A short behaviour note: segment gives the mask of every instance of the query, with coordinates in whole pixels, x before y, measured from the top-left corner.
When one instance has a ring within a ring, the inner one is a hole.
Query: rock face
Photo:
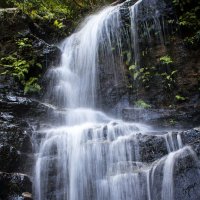
[[[167,24],[171,16],[174,18],[172,8],[169,1],[162,1],[162,3],[158,3],[158,13],[162,12],[165,26],[162,27],[164,41],[160,43],[152,36],[150,44],[143,38],[146,33],[144,30],[139,31],[139,36],[140,58],[141,63],[139,67],[143,72],[133,72],[139,77],[135,80],[130,76],[134,76],[127,68],[135,63],[122,64],[116,63],[117,69],[123,69],[127,77],[119,76],[117,84],[114,80],[114,76],[111,65],[104,68],[100,67],[100,73],[99,82],[101,83],[99,87],[99,101],[101,105],[100,107],[106,111],[111,110],[126,96],[129,98],[129,103],[132,107],[137,100],[142,100],[150,104],[152,108],[170,110],[169,112],[172,114],[171,119],[178,120],[190,123],[193,121],[195,125],[199,122],[200,95],[199,91],[200,85],[199,79],[200,73],[200,69],[199,48],[188,48],[185,44],[179,32],[174,32],[175,27],[169,24]],[[129,28],[130,26],[129,11],[127,15],[126,8],[122,10],[122,15],[123,23],[128,32],[130,32]],[[170,64],[167,64],[160,61],[162,57],[166,58],[167,57],[171,59]],[[123,51],[131,51],[128,46],[128,45],[124,39]],[[148,16],[142,16],[143,18],[138,20],[149,22]],[[164,6],[163,6],[166,2],[166,7],[164,11],[162,10]],[[123,61],[127,62],[126,56]],[[147,4],[151,1],[145,1]],[[120,72],[116,70],[118,75]],[[179,116],[176,115],[176,110]]]
[[[196,161],[192,155],[187,154],[183,157],[179,158],[175,164],[175,171],[174,175],[175,179],[174,178],[175,194],[175,199],[179,199],[186,200],[191,199],[198,200],[200,197],[200,193],[199,189],[200,185],[199,172],[200,168]]]
[[[156,128],[171,128],[169,127],[178,128],[191,128],[199,125],[200,115],[198,106],[196,107],[191,106],[190,108],[169,109],[147,109],[141,108],[127,107],[122,109],[122,118],[126,121],[132,121],[150,124]]]
[[[41,121],[44,113],[44,108],[34,101],[24,95],[22,89],[20,89],[19,85],[12,77],[6,76],[0,76],[0,164],[0,199],[12,199],[16,198],[23,197],[22,193],[26,192],[31,193],[32,189],[32,185],[30,177],[32,175],[34,155],[33,154],[33,146],[31,137],[35,128],[33,127],[37,127],[37,117],[41,117]],[[25,173],[29,175],[25,175]]]
[[[141,99],[148,103],[154,108],[161,109],[165,109],[169,110],[171,108],[176,109],[178,113],[184,113],[184,116],[181,117],[198,123],[199,119],[200,96],[198,91],[199,89],[199,82],[198,78],[200,75],[200,61],[197,55],[199,54],[199,50],[191,49],[187,49],[184,44],[180,37],[176,35],[174,41],[168,41],[169,45],[165,46],[154,47],[151,51],[150,55],[146,55],[143,61],[143,67],[151,65],[151,66],[155,67],[153,73],[150,69],[148,73],[151,73],[149,81],[147,85],[141,83],[137,89],[138,91],[130,90],[130,101],[132,104],[139,99]],[[170,66],[163,66],[160,62],[160,58],[167,55],[171,56],[172,62]],[[171,82],[166,79],[157,74],[171,73],[174,71],[175,74],[172,78]],[[184,97],[181,101],[178,96]],[[170,87],[165,86],[169,84]]]
[[[8,56],[9,55],[14,52],[19,48],[16,43],[16,39],[27,38],[30,40],[32,47],[35,51],[31,53],[34,53],[37,61],[42,64],[43,68],[43,72],[45,72],[47,68],[48,67],[54,65],[57,61],[59,59],[60,51],[56,46],[48,44],[45,40],[46,38],[42,39],[38,37],[40,35],[34,34],[36,33],[32,30],[37,31],[37,26],[33,28],[33,21],[26,15],[16,8],[8,8],[6,9],[0,9],[0,30],[1,28],[0,38],[1,42],[0,47],[0,57]]]
[[[118,104],[122,103],[123,105],[123,97],[126,96],[128,91],[126,87],[126,80],[123,75],[124,66],[118,67],[120,68],[116,71],[115,71],[110,67],[105,65],[102,67],[100,67],[99,76],[99,84],[100,82],[98,89],[98,105],[100,105],[100,109],[101,108],[105,110],[112,108]],[[119,81],[116,82],[116,78],[115,77],[117,73],[118,79]]]
[[[19,199],[32,199],[31,195],[32,191],[32,184],[31,179],[33,168],[33,164],[34,160],[32,138],[34,130],[38,127],[38,119],[42,120],[46,118],[46,108],[30,98],[30,97],[24,95],[23,87],[12,77],[8,75],[0,75],[0,164],[0,199],[4,200]],[[7,56],[16,51],[18,47],[14,41],[18,38],[28,38],[32,42],[32,46],[36,59],[43,65],[42,74],[46,71],[48,66],[54,65],[60,55],[60,51],[57,47],[48,44],[43,40],[39,38],[31,32],[32,23],[29,17],[23,14],[18,9],[12,8],[14,9],[0,9],[0,38],[1,42],[0,47],[0,57]],[[33,75],[37,75],[37,70],[31,74]],[[41,81],[44,87],[45,87],[45,81]],[[0,67],[0,72],[2,72],[2,67]]]
[[[0,194],[0,199],[20,199],[28,199],[25,195],[28,193],[30,194],[31,192],[32,190],[32,184],[29,177],[27,175],[16,173],[11,174],[5,173],[0,172],[0,189],[1,187]],[[31,195],[29,195],[29,199],[31,199]]]
[[[168,184],[174,185],[174,199],[179,200],[183,199],[186,200],[194,199],[196,200],[200,198],[200,193],[199,189],[200,185],[200,174],[199,157],[200,159],[199,151],[199,147],[200,129],[196,128],[188,131],[179,132],[165,133],[158,132],[159,135],[155,136],[156,133],[147,133],[144,135],[140,134],[137,136],[138,142],[138,154],[140,155],[141,161],[147,165],[151,166],[150,175],[150,181],[151,199],[158,200],[162,199],[162,192],[169,186],[163,187],[163,180],[167,175]],[[165,171],[165,166],[167,162],[171,162],[170,166],[173,170],[171,174]],[[178,144],[178,139],[179,135],[182,141],[183,148],[179,149]],[[141,176],[144,171],[142,171],[138,174]],[[146,199],[145,194],[143,199]],[[145,182],[145,178],[143,181]],[[169,197],[169,199],[173,197]]]

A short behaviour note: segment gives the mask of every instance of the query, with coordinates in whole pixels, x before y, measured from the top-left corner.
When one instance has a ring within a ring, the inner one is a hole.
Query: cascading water
[[[47,98],[50,102],[55,104],[53,114],[57,121],[57,125],[47,129],[40,130],[41,137],[39,147],[37,154],[35,172],[35,199],[38,200],[110,200],[152,200],[156,199],[152,190],[155,183],[154,177],[160,165],[164,165],[164,174],[162,200],[168,199],[173,200],[173,193],[167,185],[169,182],[168,177],[173,182],[173,167],[177,157],[185,152],[185,148],[169,154],[167,158],[162,159],[158,162],[154,162],[150,164],[143,163],[140,153],[140,146],[138,133],[144,133],[151,128],[142,124],[132,123],[126,123],[108,116],[100,111],[95,110],[97,94],[96,90],[98,82],[98,76],[99,64],[102,59],[107,62],[107,66],[111,67],[114,74],[113,78],[118,81],[118,69],[115,62],[115,56],[120,57],[122,50],[122,43],[121,39],[123,32],[121,29],[121,18],[120,11],[121,5],[107,7],[98,13],[87,18],[76,32],[68,38],[61,44],[62,56],[61,62],[59,66],[51,69],[48,74],[52,81],[48,93]],[[132,31],[134,28],[135,33],[133,42],[135,47],[135,56],[139,52],[138,45],[136,29],[136,23],[132,23]],[[135,18],[137,14],[137,7],[141,0],[130,8],[135,13],[130,17]],[[173,152],[182,147],[180,135],[177,137],[180,144],[176,149],[172,147]],[[171,145],[166,136],[166,148],[171,149]],[[167,197],[164,192],[171,192]]]

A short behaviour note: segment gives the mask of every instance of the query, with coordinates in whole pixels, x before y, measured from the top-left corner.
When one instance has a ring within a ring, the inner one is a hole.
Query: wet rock
[[[5,163],[0,166],[0,171],[3,171],[12,172],[18,169],[20,161],[20,154],[17,150],[17,149],[10,145],[6,144],[1,144],[0,147],[0,163]]]
[[[126,80],[123,76],[123,66],[119,67],[118,70],[119,71],[113,71],[112,67],[107,66],[105,65],[101,65],[99,74],[99,78],[98,93],[97,103],[99,107],[105,110],[110,111],[116,106],[127,93],[126,84]],[[117,73],[119,77],[119,81],[117,84],[115,76]]]
[[[181,135],[182,141],[184,145],[188,145],[192,146],[193,150],[194,150],[198,157],[199,159],[200,157],[200,128],[196,128],[186,131],[182,132]]]
[[[28,30],[29,28],[28,29],[29,20],[27,16],[23,14],[22,13],[19,9],[15,8],[8,8],[6,9],[0,9],[0,30],[1,28],[0,36],[0,40],[2,41],[6,39],[6,38],[13,37],[15,34],[24,30]]]
[[[0,76],[0,163],[5,163],[0,165],[0,171],[9,173],[13,172],[26,173],[32,174],[33,161],[34,159],[31,139],[33,132],[34,128],[38,127],[38,120],[35,120],[40,116],[41,121],[46,119],[46,110],[38,102],[31,99],[27,96],[25,96],[23,90],[15,79],[9,76]]]
[[[139,143],[139,149],[141,160],[142,162],[146,162],[150,163],[163,157],[164,155],[165,157],[168,153],[166,142],[164,138],[165,137],[159,136],[153,136],[143,135],[139,135],[138,139]]]
[[[141,160],[144,162],[153,162],[167,155],[169,151],[174,151],[179,149],[181,147],[177,147],[180,145],[187,146],[191,146],[194,151],[199,158],[200,156],[200,128],[196,128],[186,131],[172,132],[170,138],[169,137],[169,133],[165,132],[161,132],[149,133],[146,135],[139,134],[137,137],[138,144],[138,148],[140,153]],[[181,139],[180,140],[182,141],[178,141],[178,135],[179,135]],[[166,140],[168,137],[168,143]],[[180,142],[183,144],[178,144]]]
[[[169,180],[169,185],[167,185],[163,186],[164,166],[167,157],[165,157],[155,162],[150,172],[150,177],[154,178],[150,180],[151,198],[155,200],[159,200],[162,199],[162,195],[166,195],[166,197],[171,196],[168,194],[162,193],[165,191],[172,192],[174,199],[179,200],[194,200],[192,199],[196,200],[200,198],[200,193],[199,189],[200,181],[200,177],[199,170],[200,168],[194,154],[193,153],[189,148],[184,148],[186,149],[180,151],[174,159],[173,162],[171,159],[171,166],[174,170],[172,175],[173,180]],[[172,183],[173,185],[173,191],[167,190],[169,189],[166,188],[171,186]],[[165,176],[171,176],[170,174],[165,174]]]
[[[35,49],[35,53],[39,62],[42,64],[43,68],[43,72],[47,72],[46,71],[50,66],[54,66],[58,63],[61,53],[60,49],[57,46],[48,44],[48,43],[41,39],[36,36],[32,35],[27,35],[29,38],[33,40],[33,48]]]
[[[181,39],[178,36],[173,42],[169,41],[170,45],[159,47],[153,46],[151,50],[152,55],[146,55],[142,62],[144,67],[151,65],[151,66],[155,66],[156,70],[154,71],[149,70],[150,76],[151,76],[150,80],[147,84],[148,88],[145,88],[145,86],[142,82],[138,84],[140,86],[136,89],[131,89],[129,97],[130,99],[130,103],[134,104],[137,100],[141,99],[150,104],[153,108],[164,109],[168,110],[171,107],[176,109],[177,113],[172,112],[171,118],[177,120],[177,124],[180,123],[184,123],[187,127],[191,128],[195,126],[199,125],[200,117],[200,98],[198,90],[199,86],[199,82],[198,78],[200,74],[200,61],[198,56],[199,54],[199,50],[192,50],[186,49]],[[174,75],[172,87],[169,91],[166,87],[167,84],[165,79],[155,74],[164,72],[162,67],[159,62],[159,58],[166,55],[170,55],[173,61],[171,69],[178,71],[175,77]],[[176,95],[184,96],[185,100],[183,101],[177,100]]]
[[[24,193],[30,193],[31,195],[32,189],[32,184],[29,177],[27,175],[23,174],[14,173],[10,174],[8,173],[4,173],[0,172],[0,199],[5,200],[22,199],[20,198],[24,199]]]
[[[191,128],[198,124],[199,122],[198,118],[199,120],[198,108],[192,108],[184,110],[182,109],[151,109],[135,108],[130,107],[122,109],[122,116],[123,120],[136,122],[147,123],[155,127],[156,128],[172,128],[170,127],[177,128]],[[190,110],[190,114],[188,111],[186,110]]]
[[[22,195],[24,199],[25,200],[32,200],[32,194],[28,192],[24,192],[23,194],[22,192]]]
[[[175,199],[179,200],[199,200],[200,198],[200,189],[199,191],[200,185],[200,166],[198,165],[198,161],[196,160],[195,155],[191,154],[191,152],[186,152],[185,154],[179,157],[175,164],[174,181]]]
[[[171,110],[157,109],[152,109],[134,108],[124,108],[122,112],[122,116],[125,121],[131,121],[144,122],[144,123],[159,119],[160,121],[162,118],[166,118],[171,116],[172,114],[170,113],[174,112],[173,110],[169,111]]]

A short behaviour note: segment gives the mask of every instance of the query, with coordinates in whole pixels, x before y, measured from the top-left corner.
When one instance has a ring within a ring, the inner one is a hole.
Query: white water
[[[141,162],[140,147],[138,140],[137,134],[148,132],[151,128],[143,124],[131,123],[126,123],[120,120],[117,120],[95,109],[96,100],[97,96],[96,91],[98,80],[98,71],[101,58],[106,58],[107,65],[117,72],[117,67],[115,63],[115,57],[113,51],[113,44],[115,47],[115,54],[120,55],[122,51],[120,23],[120,5],[117,6],[107,7],[98,13],[87,18],[75,33],[68,38],[61,44],[62,56],[61,62],[59,66],[51,69],[48,75],[52,81],[47,97],[55,104],[52,108],[58,125],[49,129],[39,130],[42,137],[39,147],[35,170],[35,199],[38,200],[110,200],[153,200],[152,193],[152,183],[157,164],[148,165]],[[166,180],[166,174],[170,174],[170,180],[173,180],[173,168],[176,154],[168,154],[164,168],[164,172],[163,191],[168,191],[165,186],[170,181]],[[137,53],[139,52],[136,29],[136,23],[132,23],[132,29],[135,33],[133,42],[135,47],[135,61],[137,61]],[[130,17],[134,18],[137,16],[138,6],[141,0],[131,8],[135,13]],[[162,200],[166,199],[166,195],[162,195]],[[118,76],[116,72],[115,77],[117,82]],[[60,120],[64,122],[60,126]]]
[[[164,46],[164,32],[162,29],[162,25],[160,24],[165,22],[159,22],[161,21],[160,16],[160,12],[158,8],[157,9],[157,4],[165,4],[164,1],[150,0],[151,1],[138,0],[131,8],[130,6],[131,27],[132,48],[133,49],[134,59],[136,67],[140,67],[140,61],[141,57],[140,53],[141,51],[140,46],[139,44],[141,39],[147,41],[146,45],[150,45],[153,40],[158,40],[158,42]],[[141,20],[142,18],[145,19],[147,15],[148,17],[148,21],[146,20]],[[143,31],[139,31],[140,28]]]

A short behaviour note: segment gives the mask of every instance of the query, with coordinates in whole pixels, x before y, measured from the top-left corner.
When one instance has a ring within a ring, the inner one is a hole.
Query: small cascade
[[[165,138],[168,151],[168,153],[181,149],[183,146],[183,145],[180,133],[170,132],[169,133],[164,135]]]
[[[164,163],[163,174],[162,191],[162,200],[169,200],[167,199],[173,200],[175,199],[174,194],[174,169],[176,161],[182,156],[187,155],[187,154],[193,157],[193,160],[197,160],[196,159],[194,155],[195,154],[193,150],[189,147],[187,146],[183,148],[176,151],[170,153],[167,157]]]
[[[176,161],[186,153],[193,154],[189,147],[184,147],[181,139],[181,135],[170,133],[166,135],[147,135],[152,127],[139,123],[128,123],[97,110],[97,101],[98,95],[97,88],[102,86],[99,80],[100,72],[103,66],[104,73],[109,67],[112,72],[109,78],[113,80],[113,84],[117,84],[119,80],[124,78],[124,71],[122,67],[123,60],[121,55],[123,50],[122,39],[127,32],[122,27],[121,9],[129,0],[124,3],[114,6],[108,6],[96,14],[89,16],[80,26],[76,32],[62,42],[60,46],[62,53],[61,61],[59,65],[50,69],[47,75],[50,82],[44,105],[48,106],[55,123],[48,127],[47,126],[35,133],[35,141],[38,145],[36,151],[35,177],[34,178],[34,195],[36,200],[133,200],[164,200],[168,199],[173,200],[174,196],[173,185],[173,174]],[[138,65],[140,59],[139,52],[139,27],[138,18],[144,7],[151,15],[155,25],[160,31],[156,5],[148,3],[144,0],[140,0],[135,4],[128,7],[131,21],[130,26],[130,31],[132,36],[135,63]],[[152,145],[151,137],[157,138],[158,142],[157,146]],[[155,152],[162,145],[162,152],[156,156]],[[144,160],[145,154],[151,154],[151,158]],[[154,193],[156,188],[160,188],[158,194]],[[147,21],[139,25],[147,26]],[[148,36],[150,39],[151,35],[147,28]]]
[[[139,35],[138,28],[139,28],[138,25],[138,14],[139,6],[142,2],[142,0],[137,1],[133,6],[132,6],[130,11],[131,15],[131,35],[133,43],[134,56],[135,64],[137,67],[139,64],[140,57],[139,44],[139,40],[138,33]]]
[[[131,29],[131,33],[132,47],[134,56],[135,66],[140,67],[140,61],[141,53],[142,49],[140,49],[140,43],[144,43],[149,46],[152,44],[152,41],[156,42],[163,45],[164,47],[165,29],[164,20],[160,8],[166,6],[164,1],[151,0],[151,1],[138,0],[134,5],[130,7]]]

